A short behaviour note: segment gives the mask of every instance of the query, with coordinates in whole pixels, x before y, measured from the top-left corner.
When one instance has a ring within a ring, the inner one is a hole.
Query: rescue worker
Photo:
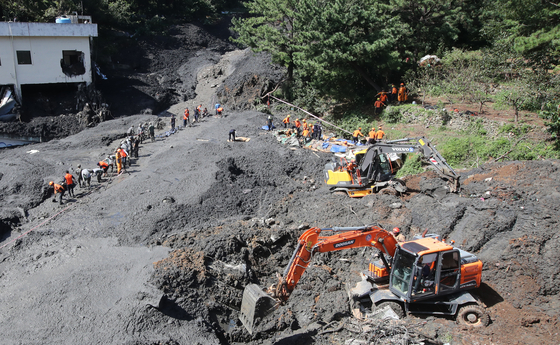
[[[319,123],[315,123],[313,127],[313,131],[314,139],[318,139],[318,140],[322,139],[322,129],[320,124]]]
[[[390,97],[390,101],[393,102],[397,99],[398,91],[397,87],[393,84],[392,83]]]
[[[174,131],[175,129],[175,116],[173,113],[170,120],[171,131]]]
[[[202,104],[199,104],[199,106],[197,106],[195,114],[195,121],[198,122],[202,111]]]
[[[116,153],[115,156],[116,163],[117,167],[117,172],[120,176],[123,167],[122,166],[121,152],[123,150],[119,148]]]
[[[400,86],[398,93],[398,101],[400,105],[400,102],[404,102],[408,100],[408,90],[404,85],[404,83],[401,83]]]
[[[222,108],[221,106],[217,108],[217,116],[218,114],[221,118],[223,111],[223,106]]]
[[[209,116],[209,114],[207,108],[205,107],[202,113],[202,116],[203,118]]]
[[[155,142],[155,125],[154,127],[153,122],[150,122],[149,125],[148,129],[150,136],[152,142]]]
[[[75,186],[75,180],[72,174],[71,175],[67,169],[65,176],[64,176],[69,194],[71,197],[75,197],[75,195],[73,190]]]
[[[190,113],[188,108],[187,107],[184,111],[183,122],[183,127],[187,127],[187,124],[189,124],[189,117]]]
[[[137,132],[137,137],[140,142],[141,143],[142,143],[144,132],[144,128],[142,124],[141,123],[138,127]]]
[[[129,168],[130,166],[130,162],[129,155],[127,150],[121,148],[120,155],[123,169],[124,167],[125,169],[128,163]]]
[[[231,129],[229,132],[228,141],[236,141],[235,134],[236,136],[236,131],[235,129]]]
[[[138,136],[133,139],[132,153],[135,158],[138,158],[139,150],[139,148],[140,140]]]
[[[99,168],[94,168],[96,169],[92,169],[92,172],[97,178],[98,183],[100,183],[102,182],[101,178],[103,174],[103,169]]]
[[[379,126],[376,136],[376,140],[382,140],[385,135],[385,132],[383,131],[381,126]]]
[[[288,114],[283,120],[284,127],[285,129],[289,126],[290,122],[290,115]]]
[[[356,130],[353,133],[353,140],[354,144],[357,144],[359,141],[358,137],[360,136],[364,137],[364,136],[361,132],[362,127],[358,127],[360,128]]]
[[[294,121],[294,126],[296,129],[297,133],[297,137],[299,137],[301,132],[300,133],[302,125],[299,119],[296,119],[295,123]]]
[[[309,129],[309,126],[306,120],[307,119],[303,119],[303,124],[302,122],[303,130]]]
[[[394,227],[396,228],[393,228],[392,233],[396,240],[400,243],[405,242],[405,238],[403,234],[400,233],[400,229],[398,227]]]
[[[384,103],[387,104],[388,104],[389,97],[388,96],[388,92],[384,92],[386,91],[383,89],[382,90],[378,95],[379,95],[379,100]]]
[[[56,202],[56,194],[60,194],[60,197],[59,202],[61,205],[63,204],[62,199],[65,192],[65,190],[63,186],[59,184],[56,184],[52,181],[50,181],[49,184],[50,187],[51,185],[54,189],[54,193],[52,201],[55,202]]]
[[[381,112],[384,105],[385,106],[387,105],[381,101],[380,98],[377,98],[376,102],[374,104],[374,114],[377,114]]]
[[[91,172],[87,169],[82,169],[79,177],[79,181],[80,179],[84,181],[84,188],[87,182],[88,189],[91,185]]]
[[[132,126],[128,129],[127,134],[127,136],[131,136],[134,135],[134,125],[130,125]]]
[[[109,165],[108,163],[104,161],[101,161],[96,164],[103,170],[104,174],[104,176],[107,176],[107,171],[109,167]]]
[[[372,127],[369,133],[367,134],[369,135],[368,144],[375,144],[376,138],[376,134],[375,127]]]
[[[221,106],[219,103],[216,103],[215,106],[215,115],[218,115],[218,109],[222,107]]]
[[[83,182],[82,173],[81,164],[78,164],[77,167],[76,171],[77,173],[77,179],[79,187],[82,187],[82,180]],[[84,188],[85,186],[85,180],[84,182]]]
[[[267,123],[268,131],[271,131],[273,127],[272,118],[273,117],[269,115],[267,119]]]

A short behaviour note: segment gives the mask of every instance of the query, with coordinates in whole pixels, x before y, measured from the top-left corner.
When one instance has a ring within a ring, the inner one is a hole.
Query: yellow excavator
[[[472,327],[481,327],[489,325],[489,317],[484,308],[480,306],[478,300],[466,290],[478,288],[481,282],[482,262],[474,255],[441,241],[437,235],[421,235],[410,241],[399,243],[389,231],[377,226],[364,226],[366,227],[311,228],[301,235],[287,267],[277,283],[265,291],[255,284],[248,284],[244,290],[240,316],[240,320],[248,331],[253,334],[256,320],[264,317],[286,302],[312,260],[314,254],[361,247],[374,247],[380,251],[378,256],[381,260],[370,263],[368,269],[363,276],[367,277],[353,289],[352,297],[367,307],[363,300],[369,301],[369,308],[373,310],[390,307],[396,315],[401,317],[408,313],[455,316],[458,323]],[[332,233],[328,236],[322,236],[323,233]],[[360,284],[362,289],[357,289]]]
[[[355,152],[355,160],[349,162],[343,158],[326,164],[324,169],[325,177],[325,183],[330,186],[333,192],[342,192],[351,197],[362,197],[379,191],[384,188],[391,187],[398,192],[404,193],[407,189],[403,181],[395,178],[396,174],[403,165],[408,153],[421,153],[423,162],[431,165],[442,178],[448,181],[450,192],[456,192],[460,189],[459,175],[453,170],[430,142],[430,141],[423,137],[407,138],[384,142],[378,142],[361,151]]]

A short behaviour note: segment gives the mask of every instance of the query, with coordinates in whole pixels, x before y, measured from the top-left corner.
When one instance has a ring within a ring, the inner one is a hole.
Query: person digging
[[[53,197],[52,202],[56,202],[56,195],[60,193],[60,197],[59,202],[61,206],[63,203],[62,199],[65,192],[65,190],[63,186],[59,184],[56,184],[52,181],[50,181],[49,184],[50,187],[51,185],[54,189],[54,193]]]

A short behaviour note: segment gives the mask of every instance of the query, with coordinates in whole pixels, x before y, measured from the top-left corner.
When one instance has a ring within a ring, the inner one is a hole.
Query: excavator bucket
[[[274,310],[277,303],[277,301],[267,294],[256,284],[248,284],[244,290],[240,314],[239,318],[249,333],[253,335],[255,320],[264,317]]]

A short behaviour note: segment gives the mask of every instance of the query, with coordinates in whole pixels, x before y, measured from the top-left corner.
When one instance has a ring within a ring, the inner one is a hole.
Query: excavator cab
[[[432,299],[436,296],[442,296],[452,294],[462,290],[479,286],[481,281],[475,277],[473,281],[461,283],[461,251],[434,238],[423,238],[419,240],[404,243],[396,250],[389,285],[390,291],[408,303],[428,299]],[[482,270],[478,260],[464,260],[467,267],[472,265],[474,270]]]

